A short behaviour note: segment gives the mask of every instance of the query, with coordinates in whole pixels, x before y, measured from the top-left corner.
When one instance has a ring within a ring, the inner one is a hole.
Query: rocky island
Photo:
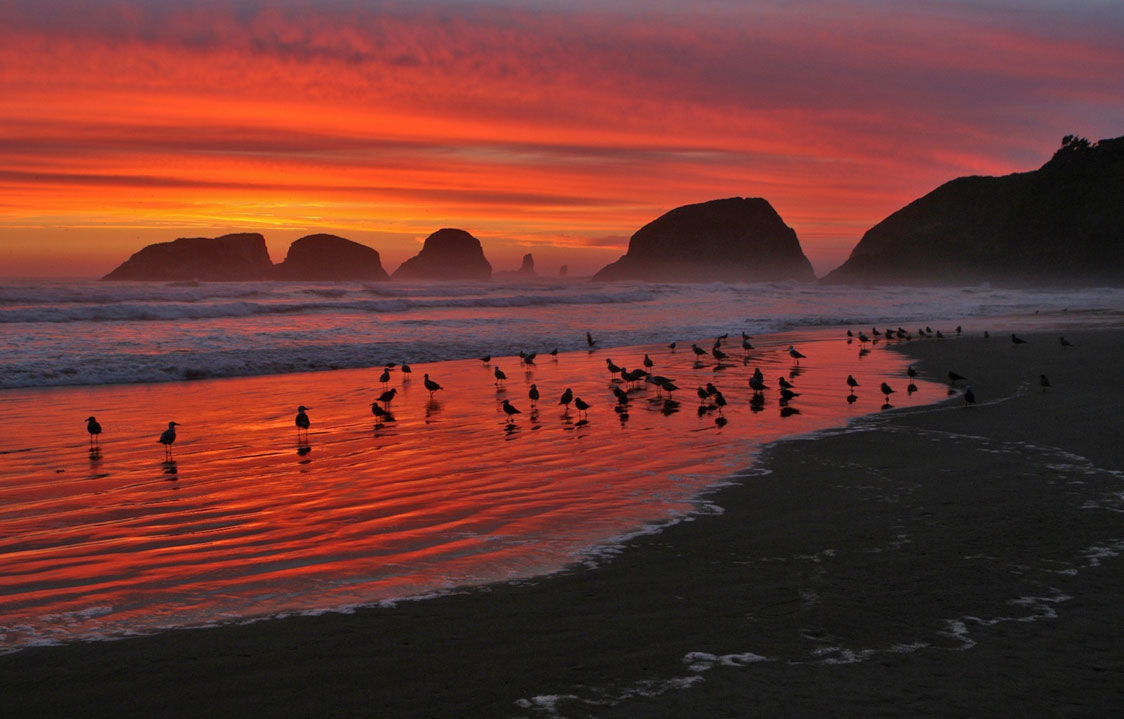
[[[998,285],[1120,285],[1124,284],[1124,137],[1093,142],[1070,134],[1050,160],[1038,170],[999,177],[972,176],[954,179],[897,211],[866,232],[846,262],[821,280],[827,283],[926,285],[971,285],[985,282]]]
[[[595,274],[593,281],[634,280],[676,282],[743,282],[789,280],[810,281],[815,279],[811,264],[803,253],[795,233],[765,199],[735,197],[684,206],[674,209],[641,228],[631,237],[627,253]]]
[[[432,233],[425,241],[419,254],[403,262],[392,275],[394,279],[405,280],[470,280],[491,279],[492,267],[485,257],[479,240],[465,230],[445,228]]]
[[[143,248],[103,278],[103,280],[180,281],[198,280],[209,281],[250,281],[271,279],[273,268],[263,236],[257,233],[236,233],[213,238],[181,238],[173,241],[153,244]]]
[[[368,246],[330,234],[316,234],[300,238],[291,244],[285,260],[274,268],[273,279],[299,281],[388,281],[390,277],[382,266],[379,253]]]

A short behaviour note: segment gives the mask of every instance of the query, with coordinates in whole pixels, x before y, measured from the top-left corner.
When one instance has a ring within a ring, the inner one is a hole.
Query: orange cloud
[[[461,226],[504,247],[553,247],[575,253],[577,265],[598,263],[634,230],[675,205],[734,195],[764,196],[794,226],[820,270],[841,259],[866,228],[909,200],[958,174],[1003,173],[1035,167],[1062,134],[1113,135],[1124,110],[1124,11],[1107,5],[1096,12],[1035,4],[970,3],[918,9],[864,2],[821,2],[792,6],[711,2],[686,14],[640,4],[525,7],[463,3],[109,3],[93,17],[75,2],[0,3],[0,252],[19,264],[16,237],[41,236],[39,247],[60,248],[59,232],[119,227],[170,234],[176,229],[332,230],[382,237],[423,237],[440,226]],[[95,275],[136,249],[134,235],[111,241],[100,236]],[[69,248],[51,261],[79,256]]]

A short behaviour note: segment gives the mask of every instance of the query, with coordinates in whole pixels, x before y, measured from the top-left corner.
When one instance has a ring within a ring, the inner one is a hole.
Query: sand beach
[[[134,638],[23,649],[0,658],[0,688],[11,716],[270,716],[567,717],[1112,715],[1124,707],[1120,553],[1124,551],[1124,469],[1118,415],[1124,336],[1116,329],[1020,332],[1029,342],[1015,346],[1004,331],[896,345],[938,387],[951,369],[968,378],[978,402],[967,408],[962,396],[881,411],[875,405],[845,427],[768,445],[749,469],[702,500],[717,509],[629,541],[617,551],[548,576],[469,588],[446,596],[338,613],[271,619],[242,625],[170,631]],[[1075,346],[1059,346],[1062,332]]]

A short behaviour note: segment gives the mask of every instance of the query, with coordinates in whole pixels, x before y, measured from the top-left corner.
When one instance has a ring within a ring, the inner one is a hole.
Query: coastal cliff
[[[795,232],[786,225],[768,201],[761,198],[745,198],[735,197],[678,207],[644,226],[631,237],[627,253],[595,274],[593,281],[639,280],[643,281],[702,282],[714,281],[739,282],[789,280],[811,281],[815,279],[811,265],[803,253]]]
[[[999,177],[964,177],[953,180],[897,211],[866,232],[846,262],[821,280],[827,283],[926,285],[966,285],[986,282],[999,285],[1124,285],[1124,137],[1093,142],[1068,135],[1054,157],[1038,170]]]

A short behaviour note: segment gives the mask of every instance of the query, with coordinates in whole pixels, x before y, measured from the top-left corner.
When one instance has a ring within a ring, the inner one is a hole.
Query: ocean
[[[1083,311],[1124,307],[1124,291],[1113,289],[1037,291],[987,288],[902,288],[826,287],[799,283],[715,284],[592,283],[578,279],[566,281],[439,283],[110,283],[87,280],[0,281],[0,388],[159,382],[377,366],[387,363],[428,362],[527,352],[571,351],[585,348],[585,332],[592,332],[600,348],[654,344],[742,331],[755,335],[824,326],[902,326],[911,330],[924,323],[1059,311]]]
[[[908,380],[903,356],[846,337],[844,328],[923,328],[954,342],[956,324],[973,334],[1007,331],[1079,315],[1086,326],[1099,311],[1115,318],[1124,298],[1120,290],[1018,291],[994,289],[832,288],[796,284],[726,285],[595,284],[586,282],[403,284],[133,284],[9,281],[0,285],[0,382],[5,421],[0,452],[0,651],[250,621],[426,597],[495,582],[519,581],[605,560],[635,535],[722,509],[706,501],[707,492],[735,478],[752,482],[754,455],[767,443],[844,426],[866,414],[933,403],[949,396],[946,385]],[[640,367],[645,356],[680,388],[671,397],[644,381],[629,387],[608,366]],[[155,439],[171,420],[180,424],[170,457]],[[391,421],[373,416],[371,404],[392,387]],[[293,419],[299,405],[310,407],[311,432],[298,436]],[[567,387],[591,406],[584,412],[558,401]],[[95,415],[104,429],[95,446],[86,432],[86,417]],[[777,397],[781,376],[799,393],[787,403]],[[410,375],[395,366],[387,383],[380,381],[385,363],[411,363]],[[751,391],[747,380],[760,367],[768,390]],[[719,334],[729,334],[719,358],[710,351]],[[696,394],[710,382],[725,401]],[[424,374],[443,387],[432,393],[423,386]],[[509,418],[500,408],[504,399],[520,411]],[[787,346],[798,346],[806,358],[794,362]],[[855,393],[844,383],[849,374],[860,381]],[[535,405],[528,396],[532,384],[543,398]],[[537,353],[529,364],[516,354]]]

